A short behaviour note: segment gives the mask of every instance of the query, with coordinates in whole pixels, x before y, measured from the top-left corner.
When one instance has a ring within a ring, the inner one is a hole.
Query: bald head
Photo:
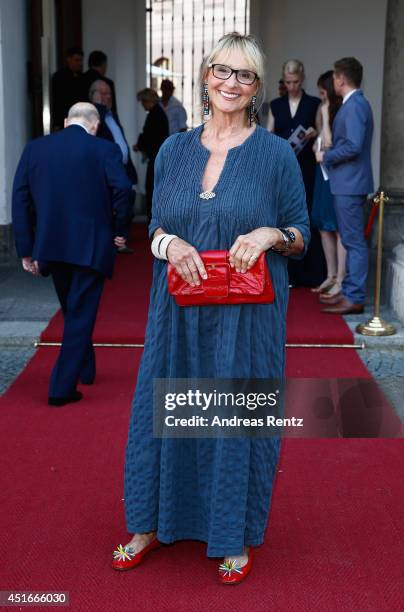
[[[87,129],[90,134],[95,135],[97,131],[100,119],[99,114],[96,108],[93,104],[85,102],[80,102],[75,104],[69,109],[68,116],[65,120],[64,127],[76,124],[83,125]]]

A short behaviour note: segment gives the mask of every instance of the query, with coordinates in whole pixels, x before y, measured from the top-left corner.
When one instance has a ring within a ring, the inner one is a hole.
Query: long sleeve
[[[289,256],[295,259],[301,259],[306,252],[310,239],[310,222],[307,207],[305,190],[301,170],[291,147],[288,144],[285,149],[284,164],[279,195],[279,217],[278,219],[279,227],[294,227],[300,231],[302,235],[304,243],[304,250],[301,254]]]
[[[364,108],[360,105],[351,103],[345,111],[344,122],[345,120],[345,139],[339,144],[333,146],[324,154],[324,164],[327,166],[332,166],[352,160],[359,156],[363,148],[363,143],[365,138],[368,118]]]
[[[154,159],[156,155],[155,148],[156,150],[155,140],[156,142],[156,127],[153,123],[153,118],[152,111],[149,111],[144,124],[142,133],[138,136],[137,146],[141,152],[145,153],[149,159]]]
[[[164,143],[160,149],[155,161],[154,168],[154,185],[152,207],[152,216],[148,231],[149,233],[149,237],[152,238],[154,233],[161,225],[159,218],[159,201],[163,179],[164,173],[164,161],[166,145]]]
[[[150,161],[154,162],[157,156],[159,150],[162,144],[169,134],[167,117],[159,105],[156,104],[149,112],[146,118],[142,133],[139,136],[137,144],[139,150],[146,154]]]
[[[118,145],[112,145],[108,150],[105,159],[105,171],[107,183],[112,190],[112,205],[114,217],[114,227],[115,235],[123,236],[127,236],[127,227],[129,219],[129,214],[131,203],[130,199],[131,197],[132,186],[126,175],[122,162],[122,154]]]
[[[34,209],[29,182],[29,145],[27,145],[24,150],[16,171],[13,185],[12,202],[12,217],[13,229],[17,253],[19,257],[31,257],[34,244]]]

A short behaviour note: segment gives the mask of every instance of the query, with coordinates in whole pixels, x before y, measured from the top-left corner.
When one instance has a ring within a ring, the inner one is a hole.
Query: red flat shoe
[[[161,547],[161,543],[155,538],[152,542],[140,551],[136,553],[134,553],[132,548],[128,546],[123,547],[120,544],[113,553],[113,558],[112,565],[113,569],[121,571],[130,570],[138,565],[146,554],[153,550]]]
[[[250,548],[248,556],[248,561],[243,567],[239,567],[236,561],[227,561],[220,564],[219,569],[219,579],[222,584],[237,584],[241,582],[246,578],[250,571],[252,566],[253,554],[253,550],[254,549]]]

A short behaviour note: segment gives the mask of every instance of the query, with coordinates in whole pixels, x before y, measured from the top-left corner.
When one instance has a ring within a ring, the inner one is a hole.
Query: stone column
[[[15,255],[14,251],[11,224],[11,199],[12,183],[17,163],[27,139],[28,125],[27,72],[27,8],[25,0],[13,0],[13,2],[0,2],[0,263],[8,263]]]
[[[388,255],[387,262],[386,294],[387,300],[400,318],[404,322],[404,2],[400,0],[388,0],[387,11],[383,95],[382,137],[381,152],[381,185],[391,199],[385,208],[386,214],[384,244],[385,250]]]
[[[382,185],[391,191],[404,193],[404,51],[404,2],[400,0],[388,0],[386,26],[383,97],[381,177]]]

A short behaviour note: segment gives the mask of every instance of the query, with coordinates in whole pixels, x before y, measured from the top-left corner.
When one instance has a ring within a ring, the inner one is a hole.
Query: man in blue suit
[[[131,193],[131,185],[123,168],[121,151],[117,145],[95,137],[99,122],[99,113],[91,103],[78,103],[71,108],[62,131],[31,141],[24,150],[15,175],[13,190],[13,227],[17,251],[22,260],[24,269],[35,275],[51,273],[64,316],[64,330],[61,350],[51,375],[48,405],[59,406],[80,400],[83,396],[76,388],[78,382],[91,385],[95,376],[95,357],[92,345],[92,334],[105,277],[112,277],[116,246],[125,246],[129,197]]]
[[[363,68],[359,61],[354,58],[344,58],[334,63],[334,85],[336,93],[343,97],[343,103],[337,114],[333,123],[333,146],[324,153],[316,153],[317,161],[324,164],[329,175],[330,188],[333,195],[338,227],[342,243],[347,252],[347,269],[341,293],[331,298],[322,298],[321,301],[331,306],[322,312],[342,314],[363,313],[366,294],[366,284],[368,269],[368,250],[364,235],[364,206],[367,195],[374,190],[371,162],[371,147],[373,131],[373,121],[371,107],[359,88],[362,80]]]

